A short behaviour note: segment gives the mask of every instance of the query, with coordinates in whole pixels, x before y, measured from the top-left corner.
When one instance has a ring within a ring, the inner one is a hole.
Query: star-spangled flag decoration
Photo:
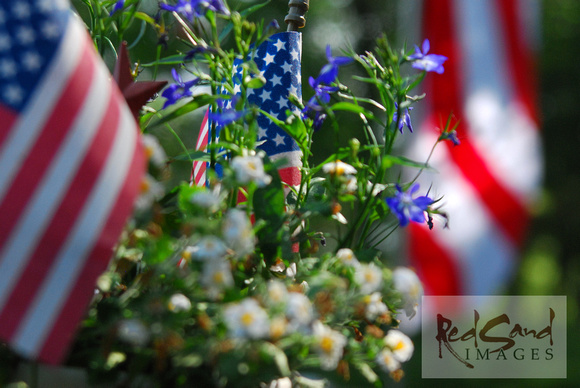
[[[0,0],[0,162],[0,338],[25,357],[49,363],[60,363],[66,355],[75,331],[93,296],[96,279],[106,268],[139,190],[146,163],[136,122],[122,95],[106,67],[95,51],[93,43],[79,19],[73,14],[67,0]]]
[[[248,99],[249,103],[257,106],[271,115],[281,120],[286,120],[288,109],[298,113],[299,109],[290,103],[288,96],[292,94],[300,100],[302,95],[301,78],[301,55],[302,43],[301,32],[282,32],[272,36],[257,48],[254,60],[259,70],[266,80],[266,84],[262,88],[248,90]],[[259,131],[258,136],[259,148],[266,152],[272,161],[281,160],[286,162],[278,169],[282,182],[290,186],[296,186],[300,184],[301,151],[295,141],[281,128],[264,115],[259,115],[258,120]],[[200,130],[196,150],[204,149],[211,140],[211,123],[206,114]],[[206,181],[205,172],[207,168],[207,162],[196,161],[193,166],[192,177],[192,182],[197,185],[204,185]],[[235,66],[235,73],[234,80],[240,80],[242,68]],[[236,94],[240,93],[240,85],[234,85]],[[226,109],[231,107],[231,100],[224,105]],[[219,126],[215,132],[219,138]]]
[[[419,159],[426,154],[440,135],[440,129],[451,112],[459,122],[457,134],[461,144],[456,146],[447,141],[436,148],[430,163],[438,173],[424,172],[419,179],[425,187],[432,186],[433,192],[443,195],[444,209],[449,214],[449,227],[430,230],[419,224],[411,225],[408,245],[411,264],[415,267],[425,286],[426,293],[432,295],[487,295],[498,292],[507,285],[515,271],[528,228],[531,206],[538,197],[543,173],[543,158],[537,110],[535,106],[536,89],[531,33],[535,31],[538,24],[526,19],[538,5],[536,1],[498,0],[423,0],[423,35],[430,40],[432,51],[448,57],[444,73],[426,77],[428,115],[413,141],[412,158]]]

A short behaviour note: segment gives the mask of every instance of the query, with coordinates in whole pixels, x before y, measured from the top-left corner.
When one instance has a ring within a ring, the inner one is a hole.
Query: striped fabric
[[[448,57],[443,75],[428,75],[425,82],[428,95],[429,112],[413,147],[413,156],[419,159],[424,157],[436,140],[440,129],[451,112],[459,121],[458,134],[461,144],[455,147],[449,142],[440,145],[431,161],[438,173],[421,175],[422,188],[433,185],[432,197],[444,196],[443,202],[450,218],[449,229],[437,228],[431,231],[417,224],[410,227],[409,252],[411,262],[424,282],[426,293],[433,295],[477,295],[495,293],[508,282],[517,264],[519,251],[526,236],[530,217],[529,208],[538,193],[542,175],[542,156],[537,112],[534,104],[536,96],[531,41],[528,33],[536,27],[526,19],[537,4],[532,1],[504,0],[425,0],[423,4],[424,28],[422,35],[431,41],[431,51]]]
[[[286,111],[290,109],[298,109],[291,105],[288,99],[289,93],[301,98],[301,52],[302,46],[301,33],[295,32],[283,32],[273,35],[270,39],[259,46],[254,60],[267,82],[262,88],[248,90],[248,102],[258,107],[281,120],[285,120],[287,116]],[[259,115],[258,120],[259,130],[258,141],[263,142],[259,147],[274,161],[283,159],[285,163],[278,169],[283,183],[292,186],[296,186],[300,184],[301,153],[297,144],[284,130],[280,128],[264,115]],[[200,130],[196,149],[204,149],[207,145],[208,140],[211,136],[210,124],[206,114]],[[208,164],[195,161],[193,167],[192,182],[198,185],[205,185],[205,170]],[[236,81],[241,78],[241,67],[239,67],[234,78]],[[239,93],[239,86],[235,90]]]
[[[138,192],[145,165],[144,157],[135,121],[116,85],[112,83],[107,69],[95,52],[93,44],[83,27],[72,14],[67,1],[0,0],[0,157],[0,337],[24,356],[50,363],[58,363],[64,358],[75,330],[93,296],[96,278],[105,270],[112,255],[112,250],[132,209],[133,201]]]

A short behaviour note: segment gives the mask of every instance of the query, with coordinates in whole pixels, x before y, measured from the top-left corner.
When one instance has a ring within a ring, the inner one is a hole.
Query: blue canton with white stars
[[[289,102],[288,97],[291,93],[301,99],[302,94],[301,81],[301,34],[297,32],[283,32],[271,36],[268,41],[263,43],[259,46],[254,60],[259,70],[266,80],[266,84],[262,88],[254,89],[248,89],[248,99],[249,103],[257,106],[280,120],[286,120],[288,110],[299,112],[299,109]],[[299,151],[298,145],[286,132],[264,115],[259,115],[258,120],[259,129],[258,141],[263,142],[259,147],[270,156],[291,151]],[[242,68],[237,68],[237,76],[233,79],[240,79]],[[236,85],[235,90],[236,94],[240,94],[240,87]]]
[[[61,40],[69,15],[69,4],[67,0],[0,0],[0,104],[20,112],[34,93],[34,89],[50,64]]]

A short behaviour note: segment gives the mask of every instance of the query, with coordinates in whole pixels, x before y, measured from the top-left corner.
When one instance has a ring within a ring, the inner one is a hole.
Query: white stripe
[[[429,195],[433,198],[443,197],[442,203],[443,209],[449,216],[449,228],[444,230],[439,222],[429,233],[434,234],[434,240],[455,260],[460,272],[460,281],[464,287],[462,293],[468,295],[481,295],[497,292],[499,287],[505,284],[513,272],[516,249],[500,230],[472,187],[464,178],[460,170],[452,161],[446,147],[442,145],[435,150],[430,164],[436,169],[436,173],[424,172],[419,179],[421,189],[425,190],[433,184],[433,187]],[[438,137],[431,129],[425,126],[421,131],[410,153],[411,157],[420,160],[425,157]]]
[[[206,145],[203,139],[204,139],[207,133],[208,133],[209,123],[209,119],[207,119],[205,124],[201,129],[200,133],[198,136],[198,140],[196,146],[196,150],[200,150],[201,147],[205,145]]]
[[[273,162],[281,160],[285,161],[283,165],[277,167],[280,168],[295,167],[300,168],[302,165],[302,155],[301,151],[288,151],[290,152],[285,152],[269,156],[269,159]]]
[[[462,64],[465,105],[465,114],[468,122],[469,136],[478,152],[494,176],[507,188],[519,197],[524,203],[529,201],[537,192],[543,174],[540,137],[535,125],[515,99],[514,85],[510,78],[510,68],[505,53],[504,37],[500,35],[502,29],[499,12],[495,7],[496,3],[485,0],[474,0],[466,1],[456,0],[456,22],[464,60]]]
[[[100,68],[100,71],[96,71],[87,97],[79,114],[75,119],[72,126],[42,180],[37,187],[31,199],[0,253],[0,310],[3,308],[12,288],[20,279],[21,274],[30,260],[35,258],[30,257],[35,248],[37,243],[50,223],[77,170],[89,147],[102,119],[104,111],[108,104],[108,100],[102,98],[109,95],[110,86],[108,70]],[[80,35],[86,44],[85,35]],[[83,46],[82,42],[78,42],[78,46]]]
[[[29,150],[34,144],[51,113],[69,78],[80,60],[83,46],[78,44],[78,37],[80,33],[86,34],[77,24],[69,22],[62,41],[49,68],[30,101],[19,117],[10,132],[0,152],[0,202],[11,185],[11,183],[22,164],[24,158],[28,156]]]
[[[45,338],[49,333],[64,303],[70,294],[78,276],[102,231],[119,194],[122,189],[131,165],[135,150],[136,138],[137,133],[131,113],[123,107],[115,140],[106,163],[80,217],[75,224],[74,231],[69,237],[44,282],[25,318],[23,324],[15,337],[14,346],[25,354],[37,354],[42,348]]]

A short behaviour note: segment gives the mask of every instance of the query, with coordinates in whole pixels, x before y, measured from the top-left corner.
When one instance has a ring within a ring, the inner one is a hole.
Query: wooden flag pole
[[[306,22],[305,15],[309,8],[309,0],[290,0],[288,4],[289,8],[289,13],[284,19],[288,26],[286,31],[296,31],[300,28],[304,27]]]

